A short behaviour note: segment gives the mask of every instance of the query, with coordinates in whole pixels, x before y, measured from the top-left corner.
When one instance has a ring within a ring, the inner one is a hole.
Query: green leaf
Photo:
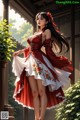
[[[68,110],[64,113],[70,113],[71,111],[72,110]]]
[[[77,84],[75,84],[69,88],[69,89],[65,91],[66,100],[65,103],[55,110],[57,111],[56,114],[57,112],[56,116],[56,120],[65,120],[63,119],[68,120],[80,120],[80,80],[75,83]]]
[[[0,21],[0,57],[1,59],[0,60],[9,60],[10,62],[11,58],[11,52],[14,52],[14,48],[16,48],[16,43],[13,39],[11,35],[11,31],[10,33],[9,30],[11,26],[9,23],[7,26],[7,20],[6,19],[2,21]]]

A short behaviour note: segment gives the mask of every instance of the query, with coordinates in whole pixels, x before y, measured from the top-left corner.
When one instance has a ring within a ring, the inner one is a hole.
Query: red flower
[[[37,65],[34,64],[31,66],[35,67]]]
[[[53,20],[53,18],[50,12],[47,12],[47,15],[50,20]]]
[[[39,72],[41,71],[41,67],[36,67],[36,71]]]
[[[50,77],[49,76],[49,74],[46,74],[46,78]]]

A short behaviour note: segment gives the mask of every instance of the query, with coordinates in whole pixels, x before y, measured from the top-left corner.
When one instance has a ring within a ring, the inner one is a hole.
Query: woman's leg
[[[46,87],[42,85],[42,80],[37,79],[39,80],[37,80],[39,94],[40,95],[41,105],[41,106],[40,118],[42,118],[39,120],[44,120],[46,109],[47,103],[47,99],[46,90],[45,92]]]
[[[29,76],[29,81],[32,92],[33,98],[34,108],[35,116],[35,120],[39,120],[39,109],[40,105],[39,101],[39,97],[38,94],[39,96],[38,91],[37,83],[33,76]]]

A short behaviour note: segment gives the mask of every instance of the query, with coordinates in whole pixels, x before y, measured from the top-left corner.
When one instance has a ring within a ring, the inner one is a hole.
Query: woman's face
[[[47,22],[46,20],[43,16],[39,15],[36,21],[37,25],[40,27],[46,27],[44,26],[48,23]]]

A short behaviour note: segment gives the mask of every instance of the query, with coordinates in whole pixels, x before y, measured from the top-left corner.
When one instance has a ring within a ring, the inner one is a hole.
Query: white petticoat
[[[22,58],[18,56],[15,56],[13,59],[12,67],[12,71],[15,75],[16,76],[17,76],[15,83],[16,86],[16,81],[17,83],[20,79],[20,76],[24,68],[25,68],[26,74],[26,76],[33,76],[34,74],[35,79],[40,79],[42,80],[42,84],[45,86],[49,85],[48,86],[50,91],[52,91],[56,90],[60,87],[65,87],[67,84],[67,87],[70,83],[69,75],[72,73],[68,72],[65,71],[52,66],[48,59],[44,56],[42,56],[45,62],[48,66],[47,68],[46,65],[44,65],[41,61],[36,58],[31,54],[30,54],[28,58],[27,57],[27,61],[26,58]],[[54,76],[52,74],[48,68],[48,67],[54,71],[57,75],[58,76],[58,80],[55,80]]]

